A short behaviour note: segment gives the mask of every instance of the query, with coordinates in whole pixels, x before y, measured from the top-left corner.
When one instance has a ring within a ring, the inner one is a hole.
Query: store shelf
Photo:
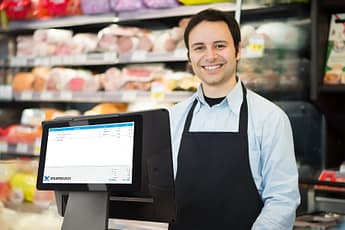
[[[179,6],[174,8],[162,9],[158,10],[152,9],[148,9],[132,12],[121,12],[117,15],[119,22],[124,21],[136,20],[155,19],[172,17],[181,16],[187,16],[192,15],[202,10],[210,8],[227,11],[235,11],[236,7],[236,3],[217,3],[213,4],[194,5],[186,6]],[[265,6],[254,4],[245,4],[242,6],[242,10],[255,9],[264,7]]]
[[[319,87],[319,91],[325,93],[345,93],[345,85],[323,85]]]
[[[319,1],[320,8],[324,10],[330,10],[334,12],[335,11],[340,12],[344,12],[345,10],[345,5],[344,0],[334,0],[330,1]]]
[[[9,63],[10,67],[23,67],[46,66],[59,66],[63,65],[68,66],[80,66],[101,65],[105,65],[122,64],[140,62],[140,63],[159,62],[166,62],[187,61],[187,49],[179,49],[173,52],[157,53],[151,53],[143,51],[136,51],[130,54],[126,54],[118,56],[115,52],[95,53],[75,55],[54,56],[46,57],[14,57],[10,58]]]
[[[202,10],[210,8],[232,12],[236,10],[236,3],[232,2],[230,3],[220,3],[185,6],[179,6],[174,8],[160,9],[146,9],[138,11],[114,13],[91,15],[73,16],[39,20],[14,21],[9,24],[8,28],[0,30],[3,33],[8,33],[26,30],[31,30],[49,28],[58,28],[71,27],[117,23],[128,21],[146,20],[150,20],[173,17],[180,17],[192,15]],[[258,18],[258,15],[263,16],[267,15],[270,17],[274,17],[278,16],[285,17],[287,14],[293,16],[299,15],[302,12],[306,12],[302,9],[301,11],[301,5],[307,6],[307,4],[294,3],[296,4],[285,4],[274,6],[270,6],[255,4],[242,4],[242,12],[245,17],[242,19],[245,20],[251,16]]]
[[[125,102],[127,103],[144,100],[152,100],[166,102],[177,102],[183,100],[192,95],[192,93],[183,91],[179,92],[172,92],[162,93],[158,95],[150,92],[142,91],[136,91],[128,91],[106,92],[101,91],[97,92],[82,92],[60,91],[46,91],[40,92],[28,91],[24,91],[19,93],[15,93],[14,96],[15,101],[42,101],[78,103],[79,102],[95,102],[99,103],[104,102]]]
[[[7,154],[25,156],[39,156],[40,150],[40,145],[38,144],[34,145],[36,144],[18,143],[14,144],[12,143],[8,143],[5,141],[1,141],[0,139],[0,154]]]
[[[75,16],[63,17],[48,19],[36,20],[16,21],[12,21],[7,29],[2,29],[1,32],[12,32],[24,30],[30,30],[48,28],[60,28],[65,27],[80,26],[96,24],[112,23],[118,20],[114,12],[107,14],[89,15]]]

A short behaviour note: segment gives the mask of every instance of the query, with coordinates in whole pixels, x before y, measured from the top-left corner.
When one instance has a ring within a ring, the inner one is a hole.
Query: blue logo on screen
[[[44,176],[44,181],[49,181],[50,180],[50,176]]]

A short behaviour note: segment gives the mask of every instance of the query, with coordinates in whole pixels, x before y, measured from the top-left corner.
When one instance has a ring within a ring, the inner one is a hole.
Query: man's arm
[[[292,229],[295,218],[295,212],[300,202],[300,198],[298,186],[298,174],[295,157],[291,125],[287,115],[282,111],[278,110],[268,116],[263,125],[262,134],[260,159],[262,167],[261,171],[263,180],[263,189],[261,197],[264,203],[264,206],[259,216],[253,225],[252,229],[256,230],[261,229],[278,230]]]

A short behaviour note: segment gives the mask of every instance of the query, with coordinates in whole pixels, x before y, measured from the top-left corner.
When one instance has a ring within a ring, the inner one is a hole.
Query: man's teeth
[[[212,66],[205,66],[203,67],[207,70],[213,70],[221,67],[221,65],[214,65]]]

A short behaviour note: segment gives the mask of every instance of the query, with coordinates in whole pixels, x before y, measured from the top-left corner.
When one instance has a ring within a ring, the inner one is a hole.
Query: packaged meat
[[[33,89],[36,91],[42,91],[46,89],[46,84],[49,76],[50,68],[48,67],[35,67],[34,69],[33,67],[32,73],[34,76]]]
[[[29,35],[21,35],[16,37],[16,56],[21,57],[30,57],[34,56],[34,48],[33,44],[34,44],[33,36]]]
[[[69,30],[59,29],[40,29],[34,31],[33,36],[34,41],[39,43],[44,42],[58,44],[56,43],[61,43],[67,41],[72,41],[73,31]]]
[[[5,11],[8,18],[12,20],[21,20],[28,19],[32,17],[32,7],[31,0],[3,0],[0,5],[0,9]]]
[[[142,0],[130,0],[132,1],[124,0],[110,0],[110,5],[111,9],[115,11],[116,12],[128,11],[132,11],[139,10],[144,8],[144,4],[143,4]]]
[[[185,5],[190,5],[205,4],[215,3],[224,2],[229,2],[229,1],[233,2],[235,0],[179,0],[179,2],[183,3]]]
[[[103,103],[97,105],[91,109],[87,111],[85,111],[84,115],[90,115],[107,114],[113,113],[126,112],[127,110],[127,104],[119,103]]]
[[[12,87],[14,92],[19,92],[27,90],[32,90],[35,77],[34,76],[32,73],[20,72],[14,76],[12,83]]]
[[[85,14],[97,14],[106,13],[111,11],[109,3],[109,0],[96,0],[98,1],[92,0],[79,0],[81,1],[81,5],[82,13]]]
[[[154,9],[161,8],[170,8],[178,6],[180,4],[176,1],[178,0],[143,0],[144,5],[149,8],[156,8]]]
[[[114,67],[111,67],[103,74],[101,78],[101,82],[103,87],[106,91],[110,91],[117,90],[121,88],[125,82],[125,80],[121,74],[121,72],[118,68]]]
[[[96,51],[97,46],[98,42],[97,34],[87,33],[77,33],[79,34],[75,34],[72,39],[73,43],[73,53],[75,54],[88,53]]]

